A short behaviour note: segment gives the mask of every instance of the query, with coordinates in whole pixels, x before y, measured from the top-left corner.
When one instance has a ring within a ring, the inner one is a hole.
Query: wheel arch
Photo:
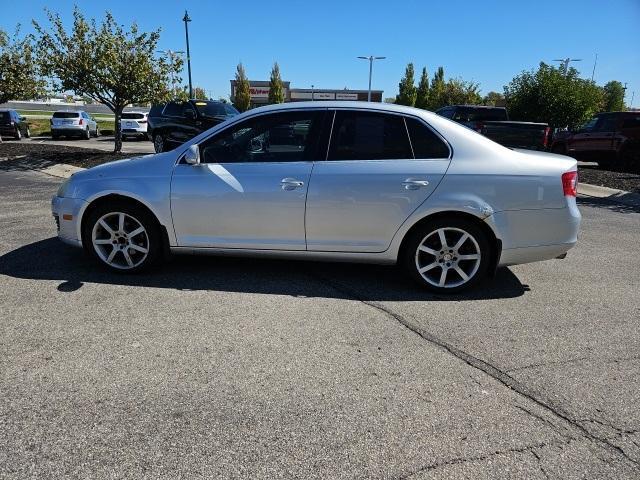
[[[112,192],[108,192],[97,196],[90,200],[80,214],[80,220],[78,223],[78,236],[82,241],[83,247],[89,248],[83,238],[85,229],[86,221],[92,211],[101,206],[116,201],[121,201],[128,202],[145,210],[156,221],[161,233],[162,245],[162,249],[165,256],[169,256],[170,246],[169,234],[166,226],[160,221],[159,216],[155,213],[151,207],[141,200],[130,195]]]
[[[405,232],[397,252],[397,261],[401,258],[405,250],[407,241],[416,230],[424,225],[433,221],[445,218],[449,219],[454,218],[468,221],[478,226],[486,236],[491,248],[491,257],[488,271],[491,276],[495,274],[502,250],[502,242],[496,235],[492,227],[482,219],[471,213],[458,210],[444,210],[429,214],[415,221],[411,227]]]

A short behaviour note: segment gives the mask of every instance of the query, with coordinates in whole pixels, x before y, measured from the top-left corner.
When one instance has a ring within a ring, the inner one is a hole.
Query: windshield
[[[79,114],[78,112],[55,112],[54,111],[53,118],[76,118],[80,115]]]
[[[237,115],[239,112],[229,105],[220,102],[216,102],[196,101],[194,104],[198,110],[201,116],[215,117],[220,116],[230,116]]]

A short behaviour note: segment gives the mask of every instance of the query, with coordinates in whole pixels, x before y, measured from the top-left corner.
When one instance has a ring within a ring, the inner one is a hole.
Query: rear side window
[[[135,120],[140,119],[144,119],[144,114],[140,113],[135,113],[123,112],[121,118],[124,119],[133,119]]]
[[[184,112],[185,106],[183,103],[169,102],[166,106],[163,112],[164,116],[179,117],[184,117]]]
[[[423,123],[416,119],[410,118],[406,118],[406,123],[409,134],[414,155],[416,159],[429,159],[448,158],[450,153],[447,145],[442,139]]]
[[[77,112],[54,112],[53,117],[54,118],[77,118],[79,117],[79,113]]]
[[[347,111],[337,111],[334,122],[328,160],[373,160],[396,159],[409,159],[413,158],[412,152],[404,122],[403,117],[396,115],[369,112]]]
[[[595,125],[594,131],[601,132],[611,132],[615,131],[617,126],[618,120],[616,116],[607,115],[602,117],[599,122]]]
[[[637,117],[625,118],[623,123],[622,128],[640,128],[640,116]]]

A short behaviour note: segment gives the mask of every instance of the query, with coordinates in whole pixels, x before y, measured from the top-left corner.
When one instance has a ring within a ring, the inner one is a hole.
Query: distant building
[[[283,86],[285,102],[310,101],[344,100],[347,101],[367,101],[368,95],[368,90],[332,89],[290,88],[290,82],[283,80]],[[250,88],[251,108],[268,104],[269,85],[269,81],[249,81]],[[382,102],[383,96],[383,90],[372,90],[371,95],[372,102]],[[235,96],[236,81],[231,79],[231,99]]]

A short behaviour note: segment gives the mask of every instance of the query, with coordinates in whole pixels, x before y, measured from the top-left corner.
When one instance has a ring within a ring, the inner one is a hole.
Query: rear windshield
[[[144,114],[140,113],[133,113],[123,112],[121,118],[124,119],[144,119]]]
[[[194,104],[198,110],[200,115],[209,117],[224,116],[231,116],[240,113],[232,107],[219,102],[194,101]]]
[[[54,118],[76,118],[80,115],[79,112],[54,112],[53,117]]]
[[[481,108],[475,109],[465,108],[456,113],[455,119],[458,119],[459,114],[459,120],[468,122],[497,121],[502,121],[507,120],[506,110],[502,108]]]

